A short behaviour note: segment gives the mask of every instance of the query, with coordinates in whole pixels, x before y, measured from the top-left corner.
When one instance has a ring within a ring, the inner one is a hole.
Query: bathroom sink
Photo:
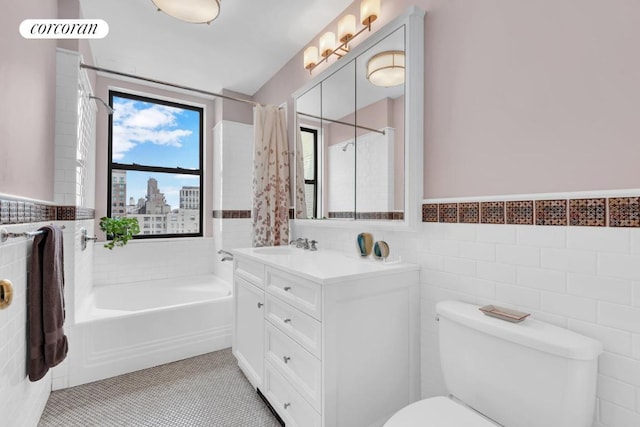
[[[303,250],[284,246],[272,246],[270,247],[262,247],[254,249],[254,253],[262,255],[290,255]]]

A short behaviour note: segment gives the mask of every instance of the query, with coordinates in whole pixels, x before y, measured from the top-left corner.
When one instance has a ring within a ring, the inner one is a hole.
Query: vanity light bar
[[[341,18],[338,23],[338,37],[341,44],[334,48],[336,41],[336,35],[332,32],[326,32],[320,38],[319,43],[320,47],[312,46],[307,47],[304,52],[304,68],[312,72],[317,66],[326,61],[333,55],[335,55],[340,58],[349,52],[349,42],[367,30],[371,32],[371,24],[380,16],[380,0],[362,0],[360,7],[361,21],[364,26],[361,30],[355,33],[355,16],[349,14]],[[318,58],[322,55],[322,59]]]

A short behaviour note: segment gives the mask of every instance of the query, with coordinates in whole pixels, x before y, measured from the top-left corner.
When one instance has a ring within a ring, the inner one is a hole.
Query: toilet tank
[[[440,358],[446,387],[451,394],[476,410],[504,426],[513,427],[588,427],[592,425],[594,412],[598,355],[602,352],[602,344],[597,341],[562,328],[529,318],[520,323],[512,323],[484,315],[477,306],[457,301],[442,301],[435,306],[439,321]]]

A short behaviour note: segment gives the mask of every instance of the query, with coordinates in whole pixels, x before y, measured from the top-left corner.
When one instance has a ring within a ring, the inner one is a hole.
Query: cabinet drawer
[[[315,283],[287,273],[267,267],[266,270],[266,288],[268,292],[279,297],[304,312],[318,320],[321,320],[321,312],[322,290],[321,286]]]
[[[244,258],[240,257],[236,257],[234,264],[234,274],[238,275],[251,283],[263,289],[264,289],[263,280],[264,282],[264,265],[258,262]]]
[[[315,356],[321,358],[321,323],[315,319],[284,302],[275,296],[267,294],[266,299],[266,307],[265,316],[273,325],[292,338]]]
[[[320,360],[315,357],[290,338],[281,332],[268,322],[265,322],[265,359],[270,362],[272,366],[288,379],[290,384],[309,402],[314,409],[319,411],[321,407],[321,365]]]
[[[295,391],[295,390],[283,376],[267,362],[265,364],[265,372],[264,393],[266,397],[285,423],[287,427],[320,427],[321,423],[321,419],[320,414],[313,409],[300,394]]]

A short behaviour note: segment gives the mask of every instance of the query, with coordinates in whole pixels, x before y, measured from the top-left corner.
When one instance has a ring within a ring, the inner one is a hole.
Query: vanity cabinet
[[[270,253],[268,248],[234,250],[234,277],[235,303],[233,351],[240,367],[250,381],[266,398],[288,427],[352,427],[381,426],[397,410],[420,398],[419,347],[419,309],[418,266],[410,264],[386,265],[329,251],[312,252],[296,249],[284,254],[281,249]]]

